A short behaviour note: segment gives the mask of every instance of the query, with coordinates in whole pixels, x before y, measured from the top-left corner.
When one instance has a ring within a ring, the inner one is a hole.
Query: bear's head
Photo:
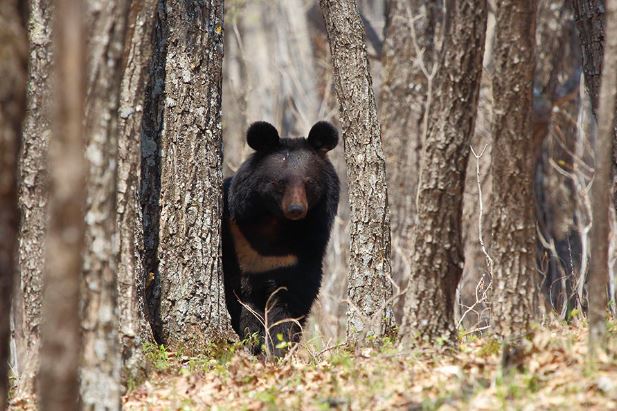
[[[247,144],[256,151],[242,166],[233,180],[230,195],[232,206],[232,215],[245,214],[259,211],[268,213],[276,217],[294,221],[304,219],[313,208],[323,203],[329,195],[338,201],[338,179],[332,165],[325,154],[337,146],[338,140],[338,132],[332,124],[320,120],[311,129],[307,138],[280,138],[278,132],[274,126],[266,122],[257,122],[252,124],[247,131]],[[251,209],[243,207],[250,203]]]

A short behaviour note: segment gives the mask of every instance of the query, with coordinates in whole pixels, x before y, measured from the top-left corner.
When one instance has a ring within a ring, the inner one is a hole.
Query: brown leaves
[[[617,407],[617,363],[614,358],[606,358],[593,370],[586,366],[586,329],[582,327],[571,328],[560,325],[541,330],[521,344],[515,367],[506,372],[500,368],[502,346],[491,339],[470,337],[461,343],[459,351],[447,353],[436,350],[399,351],[386,343],[352,352],[342,346],[314,357],[302,350],[280,363],[264,362],[241,351],[235,353],[225,364],[213,358],[203,362],[207,365],[201,369],[189,368],[194,359],[182,362],[172,371],[161,372],[125,397],[125,409],[245,409],[249,410],[290,409],[314,410],[319,409],[429,409],[452,410],[534,409],[569,408],[609,409]],[[179,360],[170,355],[170,362]]]

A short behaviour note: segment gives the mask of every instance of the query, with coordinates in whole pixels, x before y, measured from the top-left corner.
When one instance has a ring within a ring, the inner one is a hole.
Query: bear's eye
[[[284,190],[285,186],[285,180],[283,179],[278,179],[271,182],[272,189],[278,192],[282,192]]]

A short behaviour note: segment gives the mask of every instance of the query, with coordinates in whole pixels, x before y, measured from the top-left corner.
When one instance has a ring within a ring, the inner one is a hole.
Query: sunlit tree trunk
[[[391,214],[392,236],[392,278],[402,287],[409,278],[410,262],[408,253],[416,209],[417,180],[420,166],[421,151],[428,123],[426,116],[428,106],[434,102],[434,77],[438,52],[436,48],[436,38],[441,27],[441,20],[443,16],[441,1],[428,2],[420,0],[389,0],[387,4],[385,39],[382,55],[383,73],[380,100],[380,120],[382,128],[382,139],[387,169],[388,185],[388,197]],[[397,317],[401,316],[403,308],[399,301],[396,310]]]
[[[144,114],[145,96],[153,45],[153,32],[158,0],[135,0],[131,2],[124,52],[124,66],[120,91],[118,138],[117,215],[118,246],[119,250],[117,273],[118,279],[118,300],[119,329],[121,344],[123,365],[122,382],[141,380],[144,376],[145,364],[142,349],[144,343],[153,341],[151,328],[146,318],[147,307],[145,299],[146,280],[148,275],[144,262],[144,229],[139,187],[141,166],[142,121]]]
[[[363,25],[355,0],[321,0],[320,4],[325,20],[330,46],[343,135],[351,207],[350,262],[348,282],[348,296],[349,300],[347,330],[348,337],[353,339],[360,336],[372,334],[379,335],[387,331],[392,323],[391,297],[392,293],[390,255],[390,231],[384,156],[381,145],[380,130],[368,63]]]
[[[13,316],[16,353],[16,368],[17,374],[16,395],[20,397],[33,395],[36,388],[34,381],[39,365],[39,350],[44,259],[47,222],[47,198],[48,194],[47,151],[51,130],[48,111],[52,108],[51,103],[52,57],[52,0],[31,0],[30,5],[29,27],[30,47],[27,100],[27,113],[23,130],[23,138],[19,161],[20,176],[19,183],[19,206],[21,218],[19,230],[19,277],[16,282],[13,304]]]
[[[205,343],[230,336],[229,315],[225,306],[222,276],[220,228],[222,200],[222,159],[221,108],[223,41],[223,0],[210,0],[200,3],[169,0],[165,2],[165,20],[166,39],[164,125],[161,136],[160,242],[158,251],[160,283],[160,326],[156,330],[159,339],[171,345],[199,350]]]
[[[116,191],[118,148],[118,108],[121,74],[121,63],[129,2],[124,0],[113,0],[102,5],[94,1],[86,1],[87,64],[88,68],[86,106],[85,136],[87,141],[86,155],[88,160],[87,188],[86,227],[82,292],[82,306],[83,360],[81,372],[81,398],[83,406],[88,409],[101,408],[109,410],[119,410],[121,405],[121,392],[120,377],[121,359],[118,332],[117,283],[118,256],[116,240]]]
[[[79,384],[78,369],[81,351],[81,342],[79,312],[79,287],[81,279],[86,197],[85,183],[86,167],[84,156],[85,142],[82,123],[86,82],[85,57],[82,2],[78,0],[57,0],[55,4],[56,18],[54,23],[55,37],[55,89],[54,100],[55,112],[53,137],[50,141],[49,173],[50,177],[49,216],[44,282],[43,315],[41,326],[41,350],[39,384],[39,402],[42,410],[67,411],[79,409]]]
[[[583,68],[585,81],[585,87],[591,100],[594,116],[597,116],[600,85],[600,77],[602,73],[601,67],[604,53],[605,31],[605,23],[606,19],[605,12],[605,0],[573,0],[572,5],[579,37],[579,41],[582,51]],[[617,210],[617,181],[614,180],[612,191],[614,208]],[[617,152],[614,152],[614,163],[617,164]],[[614,137],[617,139],[617,132]]]
[[[18,159],[23,121],[26,108],[26,87],[28,43],[26,25],[26,7],[15,0],[0,3],[0,77],[2,81],[0,88],[0,289],[0,410],[7,407],[9,387],[9,351],[11,298],[13,283],[17,270],[18,199],[17,201]]]
[[[406,299],[404,320],[399,334],[404,344],[417,339],[431,342],[440,337],[450,342],[455,336],[454,309],[456,289],[462,274],[462,248],[461,229],[462,203],[470,141],[473,134],[478,101],[487,17],[487,2],[483,0],[451,1],[446,2],[446,25],[444,29],[444,43],[436,79],[437,85],[436,101],[430,106],[428,133],[422,155],[418,187],[417,210],[417,225],[412,236],[411,261],[411,276]]]
[[[609,208],[611,192],[613,167],[612,160],[613,141],[616,115],[617,81],[617,0],[606,0],[606,25],[604,55],[597,115],[598,121],[598,133],[595,145],[595,170],[591,193],[591,204],[593,220],[590,237],[591,241],[590,270],[588,283],[589,307],[589,334],[590,352],[592,356],[599,350],[603,348],[606,338],[606,321],[610,227],[609,220]]]
[[[492,236],[490,244],[490,252],[494,262],[492,289],[492,323],[494,332],[501,336],[519,335],[527,332],[536,312],[538,303],[538,285],[535,255],[536,245],[536,221],[533,188],[533,179],[541,141],[533,133],[531,119],[534,60],[536,1],[532,0],[519,1],[499,0],[497,4],[493,86],[493,148],[492,165],[493,181],[491,207],[491,224]]]

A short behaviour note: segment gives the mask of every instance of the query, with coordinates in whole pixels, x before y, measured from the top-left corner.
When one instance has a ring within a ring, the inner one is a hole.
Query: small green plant
[[[575,308],[571,310],[566,314],[566,321],[569,322],[570,322],[576,318],[578,318],[580,315],[580,310]]]
[[[153,368],[159,371],[164,371],[168,369],[170,365],[169,356],[163,344],[160,345],[151,343],[145,343],[143,346],[143,350],[147,361]]]
[[[485,344],[483,344],[478,353],[478,355],[484,358],[487,357],[498,354],[500,352],[501,346],[500,342],[497,339],[493,338],[489,338]]]

